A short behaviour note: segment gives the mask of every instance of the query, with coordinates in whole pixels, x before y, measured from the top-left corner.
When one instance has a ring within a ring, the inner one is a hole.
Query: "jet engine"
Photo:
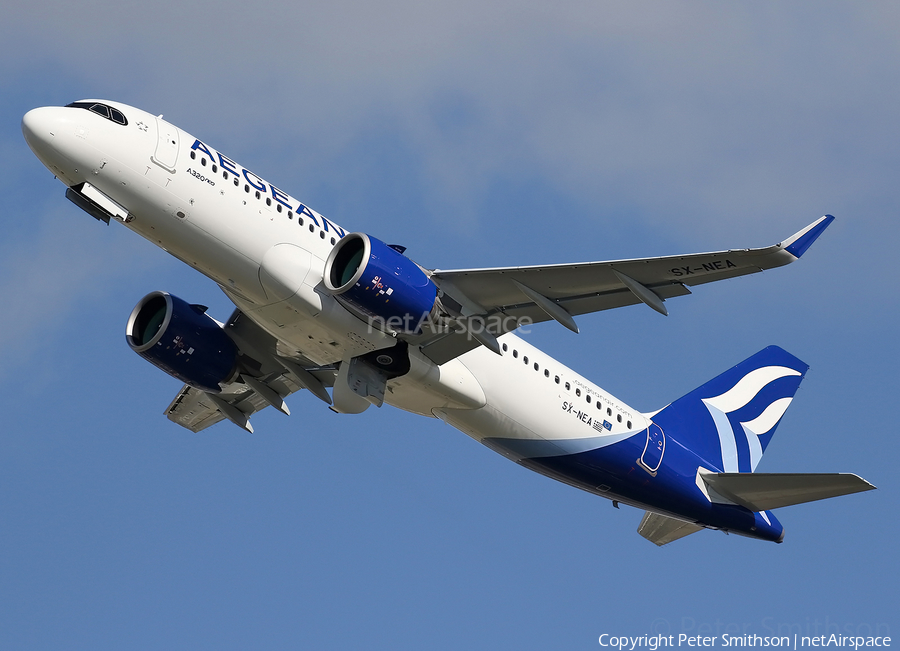
[[[410,334],[420,334],[422,325],[431,313],[437,299],[437,287],[420,267],[402,254],[403,248],[394,247],[364,233],[352,233],[346,235],[332,250],[326,262],[324,272],[324,286],[335,298],[352,312],[388,331]]]
[[[206,392],[217,393],[221,390],[220,384],[231,380],[236,376],[238,353],[237,347],[218,322],[208,315],[204,306],[190,304],[179,298],[158,290],[149,294],[142,299],[133,310],[127,324],[126,339],[132,350],[168,374],[195,388]]]

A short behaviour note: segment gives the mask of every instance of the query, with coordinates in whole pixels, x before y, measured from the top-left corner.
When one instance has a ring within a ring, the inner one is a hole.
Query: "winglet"
[[[821,234],[834,220],[833,215],[826,215],[805,228],[781,243],[781,246],[795,257],[799,259]]]

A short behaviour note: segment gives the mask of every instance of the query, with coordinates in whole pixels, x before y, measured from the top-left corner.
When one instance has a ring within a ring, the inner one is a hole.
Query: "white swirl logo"
[[[749,404],[765,386],[782,377],[802,375],[799,371],[783,366],[768,366],[753,370],[742,378],[734,387],[720,395],[702,400],[713,418],[719,437],[722,454],[722,466],[724,472],[739,472],[739,468],[736,436],[727,415]],[[751,473],[755,469],[763,453],[759,437],[771,430],[784,414],[791,402],[793,397],[785,397],[772,402],[762,413],[752,420],[741,423],[743,434],[747,441],[750,452]]]

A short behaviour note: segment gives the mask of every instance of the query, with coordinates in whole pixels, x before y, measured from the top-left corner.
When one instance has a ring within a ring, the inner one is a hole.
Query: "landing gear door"
[[[160,118],[156,118],[157,133],[158,139],[156,150],[151,159],[156,164],[173,173],[176,171],[175,165],[176,165],[179,146],[179,134],[178,129]]]
[[[651,423],[647,430],[647,436],[645,446],[642,455],[637,461],[638,465],[651,475],[655,477],[661,464],[665,449],[665,436],[663,431],[656,423]]]

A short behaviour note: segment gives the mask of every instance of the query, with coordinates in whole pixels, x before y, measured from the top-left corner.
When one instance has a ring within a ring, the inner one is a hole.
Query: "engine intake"
[[[207,314],[205,307],[191,304],[168,293],[157,291],[149,294],[140,301],[131,313],[126,330],[126,339],[131,349],[166,373],[199,390],[214,393],[221,392],[220,384],[232,380],[236,373],[238,354],[238,348],[219,324]]]
[[[346,235],[332,250],[326,262],[324,272],[324,286],[335,298],[352,312],[375,323],[384,329],[407,334],[418,334],[433,308],[437,297],[437,287],[419,266],[394,248],[375,238],[362,233],[352,233]]]

